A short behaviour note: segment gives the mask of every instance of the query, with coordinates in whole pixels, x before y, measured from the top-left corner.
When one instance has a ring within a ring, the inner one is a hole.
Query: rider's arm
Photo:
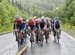
[[[13,31],[15,28],[15,24],[13,24]]]
[[[16,27],[17,24],[15,19],[13,22],[14,23],[13,26],[13,30],[17,28]]]
[[[54,24],[54,30],[56,30],[55,25],[55,21]]]

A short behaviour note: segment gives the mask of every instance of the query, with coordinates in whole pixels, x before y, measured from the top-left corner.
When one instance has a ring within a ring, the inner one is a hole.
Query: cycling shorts
[[[31,25],[30,28],[32,30],[34,30],[34,25]]]
[[[51,27],[49,26],[51,25],[47,24],[47,28]]]
[[[40,24],[41,31],[43,28],[44,28],[45,24]]]
[[[22,30],[22,25],[17,25],[17,29],[20,30]]]

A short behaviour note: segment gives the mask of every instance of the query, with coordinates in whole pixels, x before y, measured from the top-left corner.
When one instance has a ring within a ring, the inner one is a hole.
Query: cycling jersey
[[[17,25],[22,25],[22,20],[20,19],[16,20],[14,20],[14,23],[17,23]]]
[[[39,25],[41,21],[40,19],[36,19],[35,21],[35,25],[36,29],[39,29]]]
[[[40,24],[41,20],[39,19],[35,19],[35,22],[38,24]]]
[[[42,19],[40,23],[40,25],[41,31],[43,29],[45,25],[45,21]]]
[[[60,28],[60,24],[59,20],[56,20],[55,23],[55,28],[58,29]]]
[[[33,30],[35,25],[35,23],[32,19],[31,22],[29,19],[28,23],[28,27],[29,25],[32,31]]]
[[[16,27],[19,31],[20,30],[22,29],[21,25],[22,27],[22,20],[20,19],[15,19],[14,22],[14,30]],[[15,23],[16,23],[16,24],[15,25]]]
[[[32,26],[36,24],[35,23],[32,19],[32,21],[28,21],[28,26]]]
[[[26,31],[27,27],[26,23],[23,23],[22,26],[22,30]]]

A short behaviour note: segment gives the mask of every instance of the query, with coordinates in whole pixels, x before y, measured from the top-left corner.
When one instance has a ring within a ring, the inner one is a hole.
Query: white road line
[[[74,41],[75,41],[75,38],[74,38],[70,35],[67,33],[63,31],[61,32],[63,33],[68,37]]]

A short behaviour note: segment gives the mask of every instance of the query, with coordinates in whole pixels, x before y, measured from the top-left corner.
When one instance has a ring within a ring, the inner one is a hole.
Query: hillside
[[[50,10],[55,9],[55,8],[63,5],[64,4],[64,0],[13,0],[13,1],[16,6],[16,2],[18,6],[20,4],[22,5],[20,6],[26,10],[27,9],[35,8],[43,10]],[[12,0],[9,1],[12,3]]]

